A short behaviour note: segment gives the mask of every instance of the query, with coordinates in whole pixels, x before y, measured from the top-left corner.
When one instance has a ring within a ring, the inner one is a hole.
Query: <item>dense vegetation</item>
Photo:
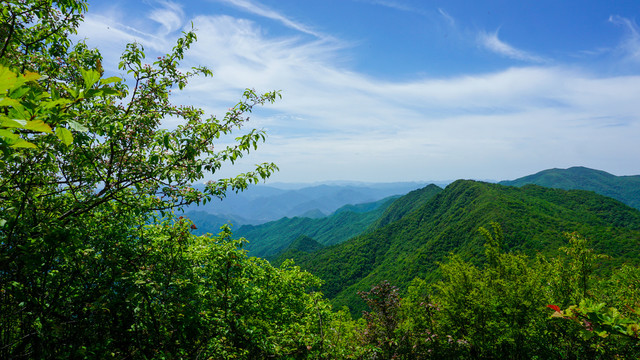
[[[370,230],[374,230],[382,227],[402,218],[406,215],[421,207],[433,197],[442,191],[443,189],[433,184],[431,184],[421,189],[414,190],[405,195],[397,201],[394,201],[376,221],[371,225]]]
[[[568,246],[562,248],[561,255],[551,260],[538,255],[534,258],[502,251],[504,239],[500,227],[494,224],[492,231],[481,228],[484,239],[485,264],[478,267],[453,254],[440,267],[442,280],[432,284],[418,278],[411,281],[405,296],[401,297],[398,289],[383,281],[367,292],[360,293],[370,310],[364,313],[366,322],[364,341],[370,345],[364,349],[370,358],[391,359],[463,358],[554,359],[634,359],[640,355],[638,312],[640,268],[623,266],[615,276],[601,280],[592,275],[600,257],[586,246],[586,240],[575,234],[568,234]],[[564,307],[580,302],[577,306]]]
[[[239,129],[254,106],[274,101],[278,94],[246,91],[243,99],[222,118],[204,118],[201,109],[170,104],[170,89],[185,87],[191,76],[211,74],[205,67],[179,72],[179,62],[197,36],[187,31],[168,54],[147,64],[141,45],[129,44],[119,67],[130,76],[131,87],[118,77],[104,78],[99,51],[69,42],[88,4],[81,0],[4,0],[0,16],[0,359],[130,358],[135,359],[303,359],[552,358],[637,358],[640,354],[638,315],[640,308],[640,269],[620,262],[637,259],[639,212],[607,198],[589,192],[553,190],[530,185],[521,189],[459,180],[422,204],[429,194],[413,193],[408,199],[421,199],[420,204],[396,204],[384,217],[383,226],[370,234],[321,250],[312,238],[298,238],[290,249],[302,254],[333,256],[352,284],[366,277],[373,283],[358,294],[369,308],[360,319],[352,319],[349,309],[335,310],[320,292],[322,280],[285,260],[278,269],[263,259],[249,257],[227,227],[212,236],[195,236],[193,222],[172,212],[190,204],[205,203],[268,177],[276,169],[274,164],[257,165],[255,171],[210,183],[202,190],[189,185],[254,150],[266,135],[253,129],[241,133],[235,145],[213,149],[212,141]],[[597,271],[604,259],[589,248],[585,239],[574,233],[559,235],[560,230],[578,230],[594,239],[595,248],[614,256],[615,272]],[[168,115],[183,120],[174,130],[163,129],[160,122]],[[476,238],[477,223],[486,226],[494,219],[503,224],[505,231],[496,224]],[[412,276],[437,269],[439,274],[426,281]],[[335,279],[328,276],[327,293],[337,295]],[[542,248],[549,257],[532,253]]]
[[[569,190],[575,189],[592,191],[618,200],[636,209],[640,209],[640,175],[630,176],[616,176],[603,171],[591,169],[583,167],[573,167],[566,169],[551,169],[510,181],[503,181],[499,184],[514,186],[522,186],[528,184],[534,184],[547,187]]]
[[[557,256],[565,232],[577,232],[590,239],[595,249],[615,258],[602,266],[612,268],[626,261],[636,263],[640,257],[640,212],[617,201],[588,191],[551,189],[530,185],[519,188],[459,179],[425,202],[415,210],[398,217],[395,221],[371,233],[362,235],[336,246],[325,248],[310,254],[302,253],[294,258],[297,264],[326,281],[323,291],[338,306],[347,305],[356,312],[364,308],[364,304],[356,294],[386,279],[393,279],[397,286],[404,288],[417,276],[432,282],[439,278],[437,262],[444,261],[451,252],[458,254],[465,260],[477,265],[483,262],[483,239],[477,233],[476,229],[493,221],[500,223],[506,235],[505,249],[533,256],[539,253],[549,256]],[[428,187],[407,195],[407,202],[420,197],[420,191],[430,195],[432,190]],[[400,204],[406,199],[400,198],[396,202]]]

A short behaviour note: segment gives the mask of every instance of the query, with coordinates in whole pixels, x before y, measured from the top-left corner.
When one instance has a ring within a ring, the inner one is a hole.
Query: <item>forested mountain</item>
[[[374,202],[390,196],[401,195],[425,185],[424,183],[406,182],[399,183],[363,184],[324,184],[292,189],[283,189],[271,186],[257,185],[238,193],[228,193],[223,201],[212,201],[205,204],[188,206],[185,212],[200,211],[210,213],[220,217],[241,220],[241,224],[250,224],[255,225],[277,220],[286,217],[292,217],[301,216],[317,218],[331,214],[343,206],[350,204],[358,204]]]
[[[254,255],[256,249],[260,249],[268,259],[273,259],[275,264],[279,264],[290,255],[292,256],[299,250],[309,253],[325,246],[337,244],[347,240],[352,237],[372,231],[400,218],[412,210],[423,205],[431,198],[442,190],[439,186],[432,184],[424,188],[413,191],[401,197],[393,197],[372,203],[345,206],[336,211],[333,215],[324,219],[315,220],[302,218],[284,219],[274,222],[256,226],[243,226],[236,234],[255,241],[254,245],[250,244],[246,246]],[[314,240],[319,239],[320,247],[306,247],[302,249],[296,243],[303,235],[291,242],[294,237],[301,233],[309,237],[316,233]],[[287,231],[277,231],[283,228]],[[269,248],[263,248],[269,243]]]
[[[324,246],[340,243],[365,231],[382,215],[385,210],[397,197],[390,197],[376,202],[357,205],[347,205],[337,210],[330,216],[316,219],[304,217],[285,218],[259,225],[245,225],[238,228],[234,231],[234,236],[247,238],[248,243],[244,246],[252,256],[269,257],[284,251],[295,239],[302,235],[306,235]]]
[[[520,186],[528,184],[534,184],[547,187],[564,189],[569,190],[575,189],[588,190],[616,199],[630,206],[640,209],[640,175],[628,176],[616,176],[604,171],[591,169],[584,167],[572,167],[567,169],[550,169],[539,172],[535,174],[509,181],[503,181],[499,183],[503,185]]]
[[[372,224],[371,228],[376,229],[398,220],[406,215],[422,206],[434,196],[442,191],[443,189],[433,184],[431,184],[423,188],[412,191],[391,204],[382,215],[381,217]]]
[[[356,294],[385,279],[403,288],[416,276],[432,280],[437,278],[437,263],[444,260],[449,253],[456,253],[473,263],[484,262],[484,240],[478,234],[478,228],[494,221],[500,224],[504,231],[506,250],[532,255],[539,252],[550,255],[557,255],[557,249],[566,243],[564,232],[578,232],[591,240],[594,248],[615,258],[610,264],[618,264],[623,261],[637,261],[640,250],[640,212],[613,199],[587,191],[553,189],[529,184],[520,188],[466,180],[460,180],[451,184],[417,209],[371,233],[359,236],[341,244],[310,253],[297,253],[296,263],[327,281],[322,291],[338,305],[348,305],[353,309],[361,309],[363,304]],[[417,193],[405,199],[420,198]]]
[[[300,256],[300,253],[304,253],[306,254],[314,252],[323,248],[324,246],[316,241],[310,237],[305,235],[300,235],[282,252],[268,259],[273,265],[281,266],[284,261],[288,259],[292,259]]]

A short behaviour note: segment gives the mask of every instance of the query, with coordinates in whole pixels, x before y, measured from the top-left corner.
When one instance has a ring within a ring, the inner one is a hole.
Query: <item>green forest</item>
[[[0,359],[364,359],[635,359],[640,357],[640,210],[592,191],[555,189],[534,185],[516,187],[460,179],[443,189],[434,185],[362,208],[350,207],[315,222],[299,219],[270,223],[267,233],[291,233],[266,259],[248,255],[246,240],[233,234],[228,226],[204,235],[182,211],[188,205],[206,204],[269,178],[278,168],[273,162],[256,165],[254,170],[207,183],[205,187],[191,186],[257,150],[267,136],[261,129],[251,129],[247,120],[253,109],[279,100],[279,91],[260,93],[248,88],[222,117],[207,117],[201,108],[172,103],[171,93],[185,88],[193,77],[213,75],[205,66],[183,71],[180,63],[198,37],[194,31],[184,32],[165,56],[148,59],[141,44],[129,44],[120,57],[119,70],[127,79],[105,76],[100,51],[71,40],[89,7],[85,0],[5,0],[0,13]],[[182,121],[175,129],[163,129],[161,121],[169,116]],[[223,147],[216,141],[233,135],[235,143]],[[294,222],[313,232],[293,232]]]

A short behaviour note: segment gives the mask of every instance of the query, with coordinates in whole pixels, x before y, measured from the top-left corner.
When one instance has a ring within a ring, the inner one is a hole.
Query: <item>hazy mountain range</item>
[[[278,185],[286,188],[278,188],[273,186],[259,185],[253,186],[241,193],[230,193],[222,201],[216,200],[210,202],[205,205],[188,207],[185,211],[191,217],[190,213],[199,212],[214,215],[218,218],[211,217],[210,222],[215,222],[219,220],[220,225],[229,221],[235,226],[247,224],[259,224],[287,217],[301,216],[314,218],[328,216],[344,205],[374,202],[390,196],[403,195],[410,191],[428,185],[422,182],[384,183],[379,184],[371,183],[336,182],[303,187],[296,185]],[[204,214],[196,214],[197,219],[203,218]]]

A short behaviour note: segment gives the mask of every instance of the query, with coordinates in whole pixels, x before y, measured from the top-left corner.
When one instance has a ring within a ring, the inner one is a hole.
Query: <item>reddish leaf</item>
[[[550,305],[552,304],[546,306],[549,308],[550,308],[555,311],[560,312],[561,312],[561,309],[556,305]]]

